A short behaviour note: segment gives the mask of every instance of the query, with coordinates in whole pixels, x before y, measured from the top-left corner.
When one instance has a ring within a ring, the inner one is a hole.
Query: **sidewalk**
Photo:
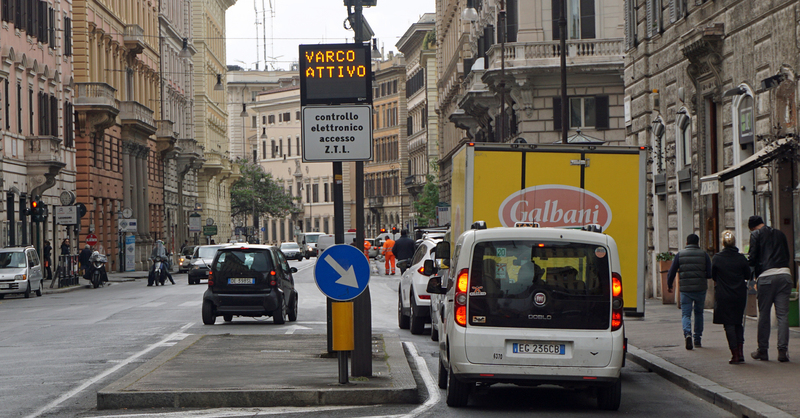
[[[110,283],[131,281],[139,279],[147,279],[148,275],[148,271],[134,271],[132,272],[108,272],[108,278]],[[81,278],[78,285],[59,288],[50,288],[51,281],[47,280],[43,281],[43,294],[53,294],[64,293],[86,288],[91,288],[89,282]]]
[[[800,416],[800,398],[796,395],[800,382],[800,329],[790,328],[789,354],[791,362],[782,364],[777,361],[777,329],[773,327],[770,337],[769,362],[752,360],[749,353],[756,349],[756,320],[748,319],[745,324],[745,364],[729,365],[730,354],[722,325],[712,324],[712,310],[705,310],[702,347],[686,351],[681,326],[681,311],[674,305],[662,305],[659,299],[647,299],[644,318],[625,317],[625,327],[629,345],[628,360],[658,373],[695,394],[739,416],[758,417]]]

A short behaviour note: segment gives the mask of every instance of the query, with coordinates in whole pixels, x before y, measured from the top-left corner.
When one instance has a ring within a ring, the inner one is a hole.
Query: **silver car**
[[[43,287],[43,275],[41,262],[36,251],[33,247],[11,247],[0,249],[0,300],[7,294],[21,293],[28,299],[34,292],[37,296],[41,296]]]

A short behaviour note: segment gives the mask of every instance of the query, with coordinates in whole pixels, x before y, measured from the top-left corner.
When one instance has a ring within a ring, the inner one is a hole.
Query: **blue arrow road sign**
[[[369,262],[361,251],[350,245],[339,244],[328,247],[318,258],[314,271],[315,280],[320,291],[328,297],[336,301],[348,301],[357,297],[365,290],[370,278]]]

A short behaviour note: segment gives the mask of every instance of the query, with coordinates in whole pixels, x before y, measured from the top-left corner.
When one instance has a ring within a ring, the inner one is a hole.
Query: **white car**
[[[442,289],[440,276],[430,278],[427,291],[446,295],[439,345],[439,387],[447,389],[446,402],[451,407],[465,406],[474,387],[508,382],[524,386],[555,384],[570,388],[596,388],[599,409],[618,410],[621,398],[621,369],[624,364],[625,348],[621,275],[619,257],[614,239],[602,233],[568,229],[520,227],[485,229],[485,224],[479,222],[457,239],[451,260],[449,242],[444,241],[437,245],[436,253],[450,269],[450,285]]]
[[[0,299],[4,298],[6,294],[21,293],[28,299],[33,292],[38,296],[42,296],[43,282],[43,277],[42,264],[34,247],[9,247],[0,249]]]
[[[410,266],[404,272],[399,283],[398,312],[398,326],[402,329],[410,329],[412,334],[418,335],[424,332],[425,324],[431,322],[430,308],[431,296],[426,290],[429,278],[433,274],[432,267],[433,254],[435,250],[436,244],[441,240],[425,239],[418,245],[410,262]],[[430,260],[428,269],[425,268],[425,260]]]

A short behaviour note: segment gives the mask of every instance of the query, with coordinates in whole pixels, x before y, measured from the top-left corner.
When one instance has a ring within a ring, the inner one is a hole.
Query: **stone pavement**
[[[789,354],[791,362],[782,364],[777,361],[777,329],[773,327],[770,337],[769,362],[753,360],[749,354],[756,349],[756,320],[750,317],[745,324],[745,364],[729,365],[730,354],[722,325],[712,324],[712,310],[705,310],[702,348],[686,350],[681,325],[681,311],[674,305],[663,305],[658,299],[647,299],[644,318],[624,318],[629,347],[628,359],[658,373],[695,394],[741,417],[765,417],[800,416],[800,398],[797,394],[800,377],[800,333],[797,328],[790,328]]]

